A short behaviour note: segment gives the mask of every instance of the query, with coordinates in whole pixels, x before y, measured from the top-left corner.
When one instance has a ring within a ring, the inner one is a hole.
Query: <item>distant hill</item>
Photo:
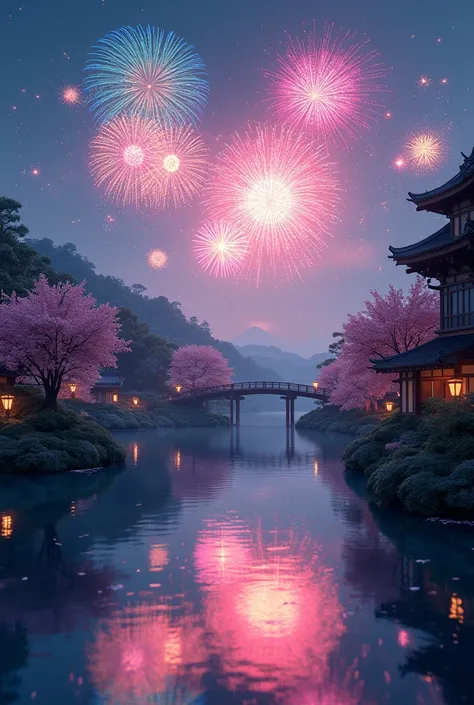
[[[52,240],[46,238],[39,240],[31,240],[30,243],[36,251],[49,258],[52,266],[56,271],[68,274],[77,282],[86,281],[87,290],[101,303],[110,303],[118,307],[130,309],[142,321],[148,324],[151,332],[179,345],[195,344],[210,345],[219,349],[229,361],[234,370],[235,381],[279,380],[279,376],[274,369],[258,365],[255,360],[240,353],[231,343],[217,340],[213,337],[207,321],[200,322],[194,317],[187,319],[183,313],[179,302],[171,302],[164,296],[151,298],[127,286],[121,279],[97,273],[93,263],[78,253],[75,244],[55,245]]]
[[[252,359],[257,365],[275,370],[281,379],[285,381],[301,383],[302,384],[311,384],[317,376],[319,371],[316,367],[318,363],[327,358],[327,353],[318,353],[314,355],[309,359],[303,357],[295,353],[284,351],[273,345],[269,346],[259,345],[247,345],[243,346],[236,346],[241,354]]]
[[[266,331],[258,326],[251,326],[232,341],[234,345],[241,347],[246,346],[278,346],[279,342],[276,337]]]

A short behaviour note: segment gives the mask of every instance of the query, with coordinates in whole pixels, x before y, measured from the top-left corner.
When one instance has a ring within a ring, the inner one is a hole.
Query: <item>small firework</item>
[[[73,106],[80,104],[81,100],[81,96],[80,91],[77,87],[73,86],[67,86],[62,90],[61,95],[61,100],[64,105]]]
[[[419,86],[426,87],[430,85],[431,81],[431,79],[426,76],[421,76],[418,81],[417,83]]]
[[[397,157],[394,161],[394,166],[398,169],[403,169],[405,166],[405,159],[402,157]]]
[[[36,167],[32,169],[32,172],[31,172],[33,176],[39,176],[40,172],[39,168]]]
[[[247,240],[242,232],[227,221],[224,220],[205,224],[199,231],[194,240],[194,251],[199,264],[206,272],[218,276],[225,277],[239,273],[245,263],[248,247]]]
[[[387,120],[388,119],[392,118],[392,113],[389,111],[387,111],[384,116]]]
[[[161,135],[160,151],[155,168],[152,173],[153,190],[159,195],[159,203],[161,207],[171,206],[176,207],[190,201],[204,186],[207,169],[207,159],[208,151],[202,139],[189,127],[180,127],[163,131]]]
[[[311,265],[336,219],[336,205],[339,199],[339,189],[334,167],[323,148],[300,132],[283,127],[250,129],[244,136],[236,135],[217,159],[213,182],[209,186],[207,203],[214,219],[229,221],[247,236],[249,261],[258,282],[264,269],[292,276],[303,267]]]
[[[168,256],[166,252],[162,250],[158,249],[153,249],[148,252],[147,256],[147,260],[150,267],[156,269],[162,269],[166,267],[168,263]]]
[[[100,122],[109,121],[119,115],[136,116],[152,119],[167,127],[198,123],[207,100],[209,89],[203,60],[185,40],[172,33],[152,26],[123,27],[108,34],[98,41],[86,66],[87,75],[85,89],[89,97],[90,109]]]
[[[107,198],[122,206],[133,205],[139,207],[156,205],[156,196],[152,189],[152,173],[159,155],[160,133],[159,128],[151,121],[136,117],[132,118],[121,116],[101,127],[90,145],[90,168],[96,186],[103,190]]]
[[[444,140],[441,134],[432,131],[428,131],[415,134],[409,138],[406,147],[407,162],[411,168],[420,171],[432,171],[437,169],[443,162],[446,156],[446,148]]]
[[[441,82],[442,85],[446,85],[448,83],[448,79],[445,77],[443,78],[442,78],[440,82]]]
[[[306,42],[298,39],[289,41],[286,55],[278,57],[276,69],[266,73],[270,80],[270,97],[279,117],[296,129],[307,128],[315,130],[326,139],[348,141],[362,128],[368,127],[371,121],[379,111],[380,106],[372,96],[384,88],[379,82],[386,73],[384,68],[377,60],[377,51],[367,49],[367,42],[356,43],[351,33],[333,35],[333,25],[327,25],[322,36],[317,36],[315,30],[309,34]]]

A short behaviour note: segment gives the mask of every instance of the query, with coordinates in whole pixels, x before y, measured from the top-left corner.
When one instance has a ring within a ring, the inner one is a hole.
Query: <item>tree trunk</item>
[[[53,390],[53,389],[44,387],[45,397],[43,406],[45,409],[57,411],[58,409],[57,401],[57,397],[58,393]]]

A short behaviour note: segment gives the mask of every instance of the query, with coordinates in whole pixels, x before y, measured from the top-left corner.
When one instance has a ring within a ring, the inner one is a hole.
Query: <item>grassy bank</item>
[[[296,429],[314,430],[331,433],[339,433],[360,436],[364,435],[372,431],[381,421],[385,416],[381,414],[368,413],[362,410],[356,409],[345,411],[340,411],[339,408],[331,405],[326,405],[302,415],[296,424]]]
[[[224,426],[228,425],[229,421],[227,416],[205,409],[202,405],[190,403],[174,404],[159,398],[151,401],[151,408],[146,411],[131,408],[121,404],[109,405],[96,403],[92,404],[87,404],[78,400],[72,400],[62,403],[65,407],[87,416],[105,428],[112,430],[121,429],[143,429],[185,427],[201,427]]]
[[[124,462],[126,455],[124,449],[116,442],[108,431],[92,420],[70,411],[44,411],[32,414],[22,421],[11,421],[0,426],[0,472],[17,474],[52,473],[83,469],[112,466]]]
[[[429,516],[472,518],[474,514],[474,399],[470,397],[447,402],[443,400],[431,400],[420,417],[396,413],[363,438],[359,438],[349,445],[343,458],[347,469],[364,473],[368,481],[367,485],[379,506],[400,506],[413,513]]]

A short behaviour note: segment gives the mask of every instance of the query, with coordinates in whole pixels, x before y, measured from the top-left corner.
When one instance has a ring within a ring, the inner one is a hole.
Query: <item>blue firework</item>
[[[150,26],[121,27],[101,38],[93,49],[86,66],[85,90],[88,96],[91,111],[99,122],[106,122],[121,114],[151,118],[168,127],[179,125],[195,125],[200,119],[208,97],[209,89],[204,62],[192,47],[174,33]]]

